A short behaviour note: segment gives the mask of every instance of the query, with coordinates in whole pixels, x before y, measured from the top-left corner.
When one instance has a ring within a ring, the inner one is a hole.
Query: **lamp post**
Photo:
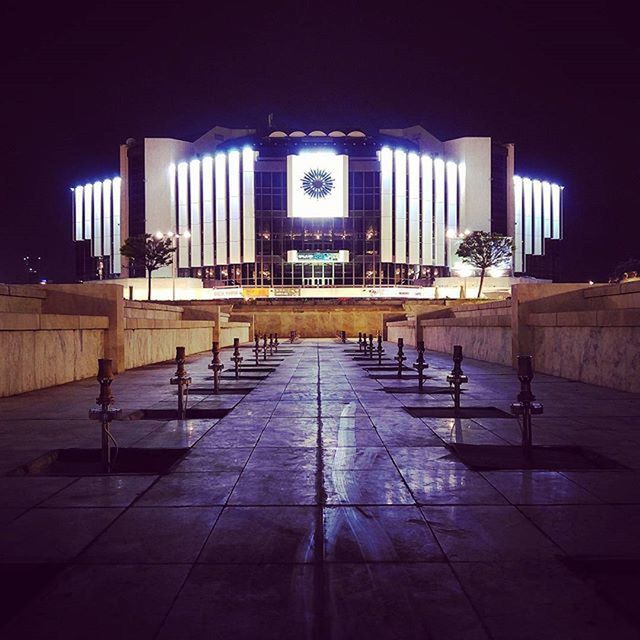
[[[177,268],[175,255],[177,248],[177,243],[180,238],[188,239],[192,236],[188,229],[181,234],[179,234],[170,230],[165,234],[159,231],[155,234],[157,239],[170,238],[172,241],[172,246],[174,250],[174,257],[172,261],[172,300],[176,301],[176,286]]]

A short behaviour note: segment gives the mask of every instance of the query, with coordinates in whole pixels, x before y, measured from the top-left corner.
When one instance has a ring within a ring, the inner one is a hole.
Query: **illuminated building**
[[[177,233],[176,275],[201,279],[208,286],[373,286],[426,284],[435,276],[448,274],[458,261],[454,252],[465,233],[477,230],[491,231],[515,238],[513,274],[531,274],[529,263],[562,238],[562,188],[554,183],[514,175],[514,145],[498,143],[487,137],[467,137],[441,142],[420,126],[403,129],[384,129],[373,134],[357,131],[269,131],[261,134],[253,130],[216,127],[193,142],[164,138],[129,139],[120,149],[120,176],[73,188],[74,239],[77,245],[79,278],[94,279],[100,267],[105,277],[143,276],[142,272],[127,273],[117,250],[128,235]]]

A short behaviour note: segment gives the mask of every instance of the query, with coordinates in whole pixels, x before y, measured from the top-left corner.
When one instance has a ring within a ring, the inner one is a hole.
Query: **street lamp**
[[[191,237],[191,233],[187,230],[180,234],[174,232],[170,230],[165,234],[160,231],[157,232],[155,236],[158,239],[168,238],[172,240],[172,246],[174,250],[174,258],[172,261],[172,300],[175,301],[176,297],[176,286],[177,268],[175,255],[175,251],[177,248],[177,241],[181,238],[188,239]]]

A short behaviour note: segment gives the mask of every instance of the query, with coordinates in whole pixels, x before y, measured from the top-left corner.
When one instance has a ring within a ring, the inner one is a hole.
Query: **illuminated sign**
[[[297,257],[299,262],[340,262],[340,257],[338,251],[324,252],[299,251]]]
[[[303,151],[298,155],[291,155],[287,156],[288,192],[287,197],[288,217],[326,218],[331,217],[348,217],[348,157],[344,155],[338,155],[330,151]]]
[[[299,297],[301,291],[300,287],[275,287],[272,289],[274,297]]]
[[[349,250],[324,251],[294,250],[289,250],[287,253],[287,261],[291,263],[344,263],[349,261]]]

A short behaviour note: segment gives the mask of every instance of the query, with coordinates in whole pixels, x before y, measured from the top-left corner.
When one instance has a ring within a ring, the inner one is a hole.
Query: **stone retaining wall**
[[[426,313],[419,317],[415,332],[417,339],[421,332],[427,349],[450,353],[454,344],[461,344],[467,357],[514,366],[518,354],[533,355],[535,371],[580,381],[640,393],[640,281],[609,285],[560,284],[556,285],[514,285],[511,300],[479,304],[467,304]],[[410,319],[402,322],[389,323],[389,337],[410,334],[413,328]]]
[[[395,321],[387,322],[387,339],[391,342],[397,343],[398,339],[402,338],[405,345],[416,347],[417,342],[416,341],[416,322],[415,318],[410,320]]]
[[[43,316],[38,314],[18,313],[5,313],[0,315],[0,366],[0,397],[8,396],[82,379],[95,375],[97,359],[103,357],[105,330],[107,326],[107,318],[88,316],[82,317],[58,315]]]
[[[340,331],[346,331],[349,337],[357,336],[360,331],[376,335],[378,331],[384,332],[387,321],[404,317],[405,313],[402,301],[395,303],[358,302],[312,301],[291,301],[290,303],[266,304],[239,303],[234,305],[231,318],[251,322],[256,333],[276,333],[280,336],[289,336],[291,331],[295,330],[300,338],[319,337],[332,338],[337,336]]]
[[[173,305],[125,301],[120,284],[80,285],[14,286],[0,285],[0,372],[0,397],[12,395],[95,376],[99,357],[113,359],[115,372],[152,363],[175,359],[175,346],[185,346],[188,355],[210,350],[212,339],[218,339],[222,346],[229,346],[237,336],[243,342],[249,342],[250,323],[230,323],[228,314],[207,312],[185,313],[184,308]]]

